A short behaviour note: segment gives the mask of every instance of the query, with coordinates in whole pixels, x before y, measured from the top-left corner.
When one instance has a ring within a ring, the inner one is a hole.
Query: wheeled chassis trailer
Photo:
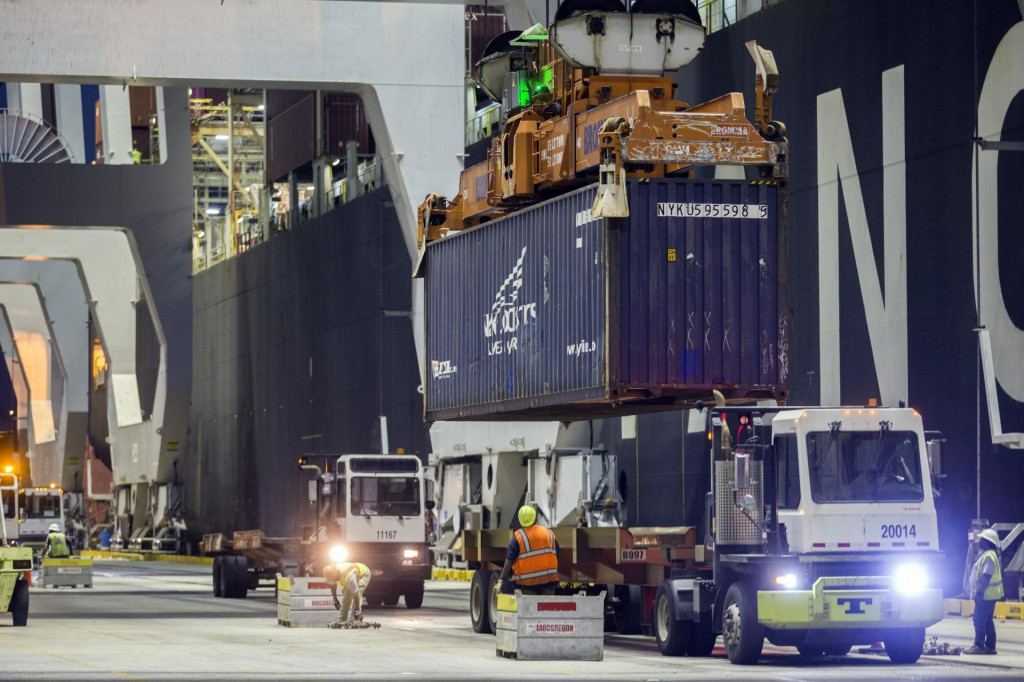
[[[255,590],[263,583],[275,584],[278,573],[298,573],[298,560],[301,541],[297,538],[277,538],[267,537],[260,530],[236,531],[230,540],[223,534],[219,533],[203,535],[203,554],[214,558],[212,573],[214,596],[220,598],[245,598],[249,590]]]
[[[696,544],[696,527],[638,527],[629,529],[618,527],[551,528],[559,545],[559,571],[566,593],[577,593],[582,586],[595,594],[606,591],[607,625],[623,634],[652,633],[650,598],[661,583],[675,571],[693,571],[705,557],[704,548]],[[474,630],[481,633],[494,632],[495,588],[512,536],[512,529],[463,530],[461,560],[475,570],[471,581],[470,608]]]
[[[248,590],[255,590],[261,585],[277,587],[277,575],[296,576],[320,575],[322,564],[314,548],[317,543],[304,542],[297,538],[270,538],[258,530],[235,532],[229,541],[224,534],[208,534],[203,537],[203,554],[214,558],[212,574],[214,596],[221,598],[246,598]],[[394,606],[402,595],[408,608],[419,608],[422,604],[425,580],[430,576],[430,566],[423,565],[388,565],[383,568],[372,566],[376,580],[372,580],[366,595],[369,604]]]

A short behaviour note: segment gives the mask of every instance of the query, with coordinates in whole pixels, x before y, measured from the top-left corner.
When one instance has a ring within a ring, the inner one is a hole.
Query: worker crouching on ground
[[[972,568],[969,580],[969,594],[973,597],[974,603],[973,622],[975,630],[975,638],[974,645],[964,651],[965,654],[996,654],[996,633],[993,619],[995,603],[1004,597],[1000,561],[997,551],[1001,545],[996,530],[986,529],[980,532],[978,542],[981,553]]]
[[[49,526],[49,532],[45,542],[42,554],[43,557],[60,558],[68,558],[70,554],[65,534],[61,532],[58,524],[54,523]]]
[[[499,581],[503,593],[510,594],[517,589],[526,594],[553,594],[558,584],[558,546],[553,533],[548,529],[536,523],[536,510],[531,506],[527,505],[519,508],[518,519],[522,528],[515,530],[509,544],[506,558]],[[513,582],[508,581],[510,572],[513,576]]]
[[[328,582],[334,606],[339,609],[339,622],[348,623],[362,620],[362,597],[370,582],[371,576],[371,570],[365,565],[361,563],[338,563],[327,565],[324,569],[323,575]],[[342,598],[339,603],[337,592],[339,585],[342,590]]]

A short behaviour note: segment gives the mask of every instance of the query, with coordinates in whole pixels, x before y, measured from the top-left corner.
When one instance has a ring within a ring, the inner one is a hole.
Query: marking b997
[[[646,549],[620,549],[620,562],[641,562],[646,560]]]

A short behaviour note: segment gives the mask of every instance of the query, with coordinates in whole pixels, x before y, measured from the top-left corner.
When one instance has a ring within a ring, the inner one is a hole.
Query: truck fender
[[[700,589],[698,581],[693,578],[675,578],[663,580],[662,585],[673,598],[673,608],[675,620],[699,621],[702,603],[700,597]],[[707,603],[705,610],[710,610],[710,603],[705,599]]]

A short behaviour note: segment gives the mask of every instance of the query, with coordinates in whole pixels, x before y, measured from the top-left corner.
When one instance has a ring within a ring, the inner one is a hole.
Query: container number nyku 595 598
[[[641,562],[646,560],[646,549],[620,549],[620,562]]]
[[[766,219],[768,215],[768,204],[735,204],[713,203],[686,203],[662,202],[657,204],[657,216],[672,218],[719,218]]]

